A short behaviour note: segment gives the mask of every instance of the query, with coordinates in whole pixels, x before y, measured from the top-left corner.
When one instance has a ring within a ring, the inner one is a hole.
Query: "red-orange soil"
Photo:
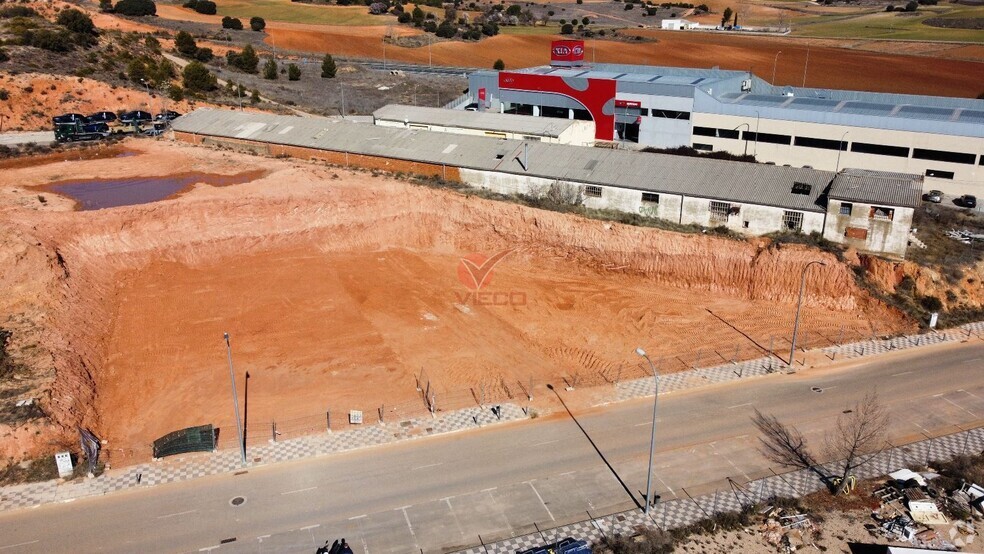
[[[808,286],[800,340],[812,346],[863,335],[907,325],[856,287],[850,268],[829,255],[797,246],[773,247],[758,239],[747,242],[604,223],[303,162],[262,158],[164,142],[131,140],[127,144],[137,155],[7,168],[0,189],[0,285],[0,322],[14,332],[12,351],[55,372],[35,385],[43,407],[56,424],[38,435],[20,430],[1,439],[0,456],[17,458],[42,450],[53,436],[70,442],[77,423],[89,426],[105,440],[114,465],[147,458],[153,439],[186,426],[211,423],[230,429],[231,407],[223,332],[231,333],[240,395],[244,395],[243,373],[248,371],[248,420],[258,441],[269,437],[269,422],[304,417],[321,422],[325,410],[363,409],[371,422],[378,408],[422,409],[414,378],[423,371],[438,393],[438,403],[471,402],[467,389],[485,390],[490,398],[520,397],[531,376],[537,388],[575,378],[586,384],[600,383],[622,369],[622,378],[641,376],[633,350],[643,345],[667,372],[698,361],[706,366],[733,357],[759,357],[773,336],[780,352],[788,334],[802,266],[814,258],[828,261]],[[194,171],[229,174],[264,168],[266,176],[246,184],[221,187],[199,186],[177,198],[145,205],[83,212],[49,192],[41,204],[36,186],[69,178],[148,176]],[[513,299],[510,305],[480,305],[458,278],[460,257],[474,253],[489,255],[507,248],[517,249],[501,262],[484,291]]]

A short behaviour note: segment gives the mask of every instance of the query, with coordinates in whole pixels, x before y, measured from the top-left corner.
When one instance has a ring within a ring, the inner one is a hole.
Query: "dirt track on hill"
[[[302,162],[261,158],[162,142],[130,141],[134,155],[8,169],[0,193],[2,226],[0,285],[12,293],[0,298],[0,321],[14,332],[13,352],[32,352],[30,360],[55,371],[36,380],[36,395],[56,425],[2,439],[0,455],[18,457],[44,450],[49,440],[71,441],[76,423],[89,426],[104,439],[115,466],[147,458],[151,441],[169,431],[200,424],[231,425],[224,333],[231,332],[238,379],[248,370],[248,422],[257,441],[268,439],[270,422],[306,417],[322,422],[325,410],[363,409],[371,420],[378,408],[423,407],[414,380],[423,370],[445,409],[475,402],[469,390],[484,390],[488,399],[520,398],[531,376],[536,387],[577,378],[583,386],[641,371],[633,349],[643,344],[667,371],[762,355],[772,336],[779,352],[789,331],[801,267],[809,260],[824,259],[829,264],[808,286],[800,344],[827,344],[843,328],[843,339],[889,329],[908,325],[855,287],[851,270],[829,255],[799,247],[770,247],[764,239],[747,242],[609,224]],[[144,205],[85,212],[71,211],[71,203],[48,193],[42,205],[36,190],[24,187],[70,178],[148,176],[190,171],[230,174],[264,168],[268,175],[251,183],[224,187],[199,186],[177,198]],[[510,300],[503,305],[484,303],[458,280],[463,255],[487,255],[515,248],[498,266],[484,292]]]

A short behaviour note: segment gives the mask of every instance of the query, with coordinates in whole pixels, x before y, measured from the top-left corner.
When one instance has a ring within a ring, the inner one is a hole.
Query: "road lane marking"
[[[38,540],[34,540],[32,541],[25,542],[4,546],[0,547],[0,550],[4,550],[37,543],[40,541]]]
[[[943,400],[964,411],[976,418],[978,416],[973,412],[969,410],[960,405],[945,397],[944,396]]]
[[[542,446],[559,442],[559,439],[555,439],[557,440],[552,440],[535,444],[531,446],[537,447],[535,446]]]
[[[419,545],[417,541],[416,535],[410,521],[409,517],[407,513],[407,508],[412,506],[405,506],[400,509],[403,513],[405,520],[412,537],[413,537],[416,549],[420,549]]]
[[[298,493],[305,492],[317,489],[319,487],[315,486],[312,487],[282,492],[281,495],[288,495]]]
[[[907,375],[913,373],[913,371],[909,370],[911,371],[906,371],[898,373],[892,374],[893,377],[895,377]]]
[[[269,534],[265,535],[262,535],[257,537],[257,541],[258,539],[261,543],[263,539],[269,538],[272,536]]]
[[[746,403],[732,406],[729,406],[728,409],[732,409],[744,407],[749,406],[750,406],[753,404],[750,402]]]
[[[367,517],[367,514],[362,514],[362,515],[351,517],[349,518],[350,522],[351,520],[355,520],[365,518]]]
[[[496,490],[497,490],[498,487],[490,487],[492,488],[483,489],[479,492],[490,492]]]
[[[210,552],[213,550],[220,548],[220,546],[216,545],[217,546],[213,546],[199,549],[199,552]]]
[[[430,464],[411,468],[412,472],[414,470],[424,469],[427,468],[440,466],[444,464],[442,463],[433,463],[435,464]]]
[[[532,481],[527,481],[533,491],[550,517],[552,521],[557,521],[553,515],[545,503],[542,497],[535,487]]]
[[[198,511],[194,509],[190,510],[189,510],[181,512],[163,515],[157,517],[158,519],[162,519],[184,515],[196,512]]]
[[[465,537],[459,521],[450,501],[451,497],[446,497],[439,500],[444,501],[447,505],[450,513],[455,522],[455,524],[460,536]]]
[[[650,426],[652,425],[652,421],[648,421],[646,422],[638,423],[633,425],[634,427],[645,426]]]
[[[305,531],[313,529],[320,527],[320,524],[315,524],[311,525],[299,528],[300,531]]]
[[[570,471],[559,474],[558,476],[564,476],[571,475],[575,473],[575,471]]]
[[[674,490],[661,478],[657,476],[657,478],[670,493],[674,495],[674,497],[678,497],[677,496]]]

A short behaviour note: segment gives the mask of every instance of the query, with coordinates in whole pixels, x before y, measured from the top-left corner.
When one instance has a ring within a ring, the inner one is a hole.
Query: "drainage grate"
[[[246,502],[246,498],[241,496],[236,496],[238,497],[235,497],[230,500],[230,504],[233,506],[240,506]]]

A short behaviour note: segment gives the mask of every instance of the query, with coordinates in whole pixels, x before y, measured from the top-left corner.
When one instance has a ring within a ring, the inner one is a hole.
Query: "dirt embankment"
[[[187,100],[175,102],[155,92],[150,96],[144,91],[132,90],[107,84],[103,82],[86,78],[27,73],[15,75],[0,72],[0,88],[8,91],[9,99],[0,102],[0,115],[3,121],[2,131],[51,130],[51,117],[64,113],[79,113],[87,115],[100,111],[110,111],[117,112],[137,109],[157,113],[164,108],[184,113],[206,105]]]
[[[13,352],[36,370],[32,388],[52,423],[41,435],[9,434],[0,439],[0,456],[23,458],[41,452],[52,438],[72,442],[76,424],[90,427],[109,442],[109,451],[144,451],[151,440],[173,429],[209,422],[226,423],[227,380],[222,333],[229,331],[236,342],[237,367],[250,370],[249,417],[253,422],[322,413],[329,397],[334,408],[365,408],[419,401],[413,379],[423,368],[444,392],[494,381],[506,389],[533,378],[540,384],[574,374],[607,371],[637,362],[630,353],[641,344],[679,369],[699,358],[706,366],[717,353],[741,349],[742,357],[760,356],[764,345],[787,334],[802,266],[815,258],[828,262],[807,287],[801,340],[810,343],[840,330],[863,335],[875,321],[881,329],[909,325],[856,287],[850,269],[830,255],[797,246],[772,247],[764,240],[743,242],[593,221],[311,164],[259,158],[161,142],[133,141],[134,155],[8,169],[0,190],[3,226],[1,287],[14,293],[0,300],[0,326],[14,330]],[[86,212],[71,211],[71,202],[27,187],[70,178],[150,176],[192,171],[233,174],[252,169],[267,169],[267,176],[250,183],[226,187],[200,186],[178,198],[145,205]],[[516,249],[496,269],[488,290],[522,295],[522,305],[481,305],[458,280],[459,259],[474,252],[488,256],[504,249]]]

